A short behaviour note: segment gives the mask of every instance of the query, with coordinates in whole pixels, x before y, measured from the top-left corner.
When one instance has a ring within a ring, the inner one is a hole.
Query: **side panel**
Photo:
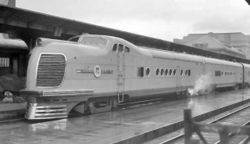
[[[208,73],[210,70],[212,82],[217,87],[225,87],[234,86],[240,83],[242,83],[242,69],[240,65],[236,66],[237,65],[232,65],[218,64],[209,62],[207,63],[206,64],[206,68]]]
[[[250,65],[248,64],[243,64],[244,66],[244,82],[249,85],[250,85]]]

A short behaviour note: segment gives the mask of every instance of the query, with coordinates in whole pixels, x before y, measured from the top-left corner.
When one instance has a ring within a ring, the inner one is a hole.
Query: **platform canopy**
[[[12,39],[0,38],[0,48],[16,49],[18,49],[28,50],[28,48],[24,41],[23,41],[19,39]]]
[[[137,45],[162,49],[173,51],[182,52],[199,55],[217,58],[229,60],[234,61],[241,61],[246,63],[250,63],[250,61],[222,54],[212,52],[191,47],[181,45],[170,42],[163,40],[136,34],[104,27],[92,24],[77,21],[63,18],[36,12],[18,8],[9,7],[4,5],[0,5],[0,32],[7,33],[11,35],[22,39],[31,47],[34,42],[36,38],[41,37],[61,39],[65,40],[73,36],[74,36],[86,33],[90,34],[94,34],[109,35],[119,37],[127,40]]]

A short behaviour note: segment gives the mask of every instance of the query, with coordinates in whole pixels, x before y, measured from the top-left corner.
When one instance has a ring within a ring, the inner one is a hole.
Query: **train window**
[[[112,51],[117,51],[117,44],[114,44]]]
[[[181,77],[183,74],[183,70],[181,70],[180,73]]]
[[[188,76],[191,76],[191,70],[188,70]]]
[[[156,75],[159,75],[159,69],[157,67],[156,71]]]
[[[130,47],[129,49],[126,45],[125,47],[125,52],[130,52]]]
[[[121,52],[123,51],[123,46],[124,45],[120,44],[118,46],[118,51]]]
[[[215,71],[215,76],[221,76],[221,72],[219,71]],[[227,72],[225,72],[225,75],[227,75]]]
[[[169,70],[169,74],[171,77],[172,73],[172,69]]]
[[[6,57],[0,57],[0,67],[9,67],[10,65],[10,59]]]
[[[104,38],[98,37],[93,37],[89,36],[91,37],[85,36],[81,37],[80,37],[78,41],[79,43],[88,45],[97,46],[106,46],[108,44],[108,40]]]
[[[146,70],[146,74],[148,77],[150,73],[150,69],[148,67]]]
[[[173,74],[175,77],[176,73],[176,69],[173,70]]]
[[[164,73],[164,69],[161,69],[161,75],[165,74]]]
[[[144,67],[138,67],[138,69],[137,73],[138,77],[143,77],[144,75]]]
[[[167,77],[168,73],[168,69],[165,69],[165,74]]]
[[[185,72],[185,76],[191,76],[191,70],[186,70]]]

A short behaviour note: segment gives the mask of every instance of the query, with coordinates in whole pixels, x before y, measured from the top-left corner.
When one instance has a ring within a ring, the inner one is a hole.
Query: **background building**
[[[237,32],[233,33],[214,33],[194,34],[190,34],[186,36],[183,37],[183,39],[174,39],[174,42],[180,44],[186,45],[198,48],[209,50],[214,52],[221,53],[237,57],[250,59],[250,36],[244,34],[240,32]]]
[[[9,38],[9,35],[7,34],[0,33],[0,76],[5,75],[12,74],[17,75],[23,77],[26,75],[26,72],[28,60],[28,56],[29,50],[25,42],[19,39],[13,39]],[[15,7],[16,1],[14,0],[0,0],[0,4],[7,5],[11,7]]]

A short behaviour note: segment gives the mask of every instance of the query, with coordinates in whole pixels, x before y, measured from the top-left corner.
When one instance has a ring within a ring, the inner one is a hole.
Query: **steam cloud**
[[[188,89],[188,93],[192,96],[202,94],[206,94],[210,93],[213,89],[212,82],[212,78],[210,73],[209,73],[205,75],[201,75],[201,77],[195,81],[195,83],[194,88],[192,88]]]

